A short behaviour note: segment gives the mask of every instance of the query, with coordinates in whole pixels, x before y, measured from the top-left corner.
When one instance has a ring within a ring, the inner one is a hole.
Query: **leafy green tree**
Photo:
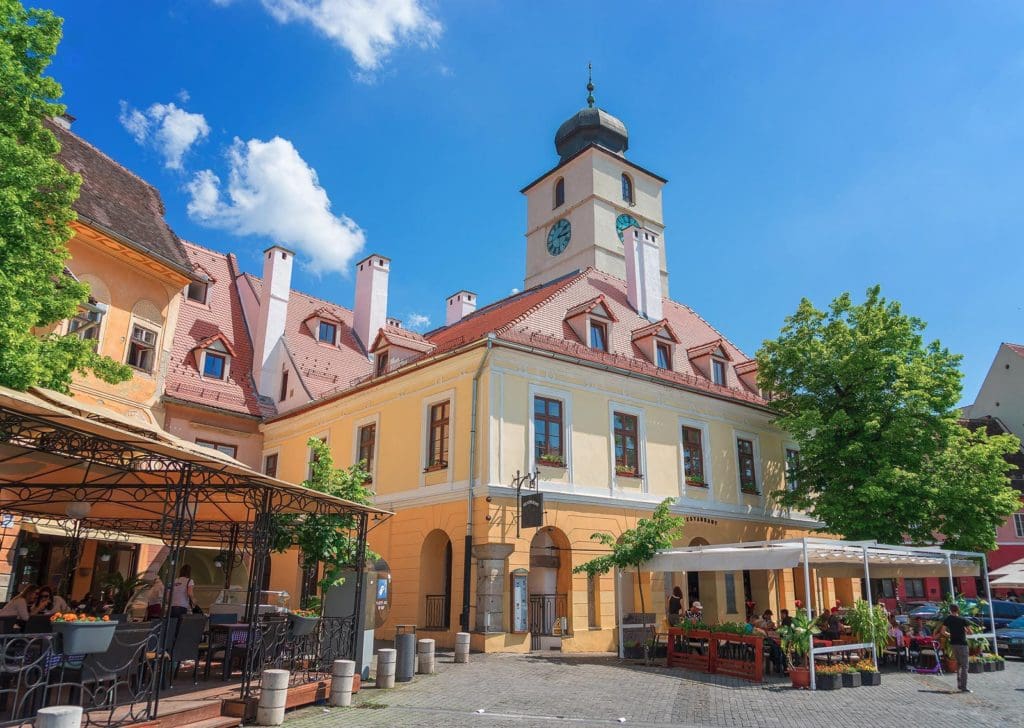
[[[359,525],[356,517],[343,515],[283,515],[276,518],[272,549],[281,552],[297,544],[305,559],[312,559],[322,565],[323,569],[318,585],[323,590],[343,582],[342,573],[356,564],[358,552],[358,537],[352,535]],[[310,478],[303,482],[304,487],[364,505],[369,505],[374,493],[367,485],[369,474],[365,469],[365,462],[361,461],[347,468],[335,468],[329,446],[319,438],[310,438],[307,442],[313,453]]]
[[[43,118],[61,115],[65,108],[57,102],[63,92],[58,82],[43,74],[60,42],[62,21],[50,11],[24,8],[18,0],[0,0],[0,384],[19,389],[37,385],[67,392],[73,372],[91,371],[108,382],[124,381],[131,376],[130,369],[96,353],[91,342],[74,336],[38,335],[33,329],[45,329],[76,314],[79,304],[87,300],[88,288],[64,273],[74,214],[71,206],[79,193],[80,177],[68,172],[55,157],[60,148],[53,133],[43,123]]]
[[[833,300],[827,311],[818,310],[806,298],[786,321],[778,339],[765,342],[757,355],[760,387],[770,395],[778,426],[789,432],[800,445],[800,461],[795,473],[796,487],[776,495],[782,504],[803,510],[825,524],[825,530],[848,538],[900,543],[907,537],[918,543],[933,543],[939,534],[948,547],[984,551],[994,548],[995,529],[1021,505],[1017,494],[1010,488],[1004,456],[1020,446],[1015,436],[988,437],[984,432],[971,433],[958,424],[955,406],[961,395],[960,356],[951,353],[938,342],[923,343],[924,322],[903,313],[898,303],[885,300],[877,286],[868,289],[864,302],[856,305],[846,293]]]
[[[591,535],[591,539],[609,547],[610,551],[573,568],[573,573],[585,573],[592,578],[617,568],[621,571],[635,570],[638,577],[641,613],[646,614],[646,608],[643,584],[639,577],[641,565],[650,560],[660,550],[671,548],[674,542],[682,537],[685,522],[683,516],[672,516],[669,509],[674,500],[668,497],[656,507],[651,517],[639,519],[635,527],[624,531],[618,538],[608,532],[599,532]],[[645,640],[645,654],[647,654],[647,644]]]

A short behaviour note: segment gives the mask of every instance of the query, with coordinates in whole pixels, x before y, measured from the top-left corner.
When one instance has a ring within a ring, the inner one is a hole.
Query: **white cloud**
[[[319,184],[316,171],[305,162],[289,140],[275,137],[269,141],[254,139],[244,142],[236,137],[228,153],[230,169],[227,185],[222,189],[222,182],[212,170],[199,171],[187,186],[191,199],[187,207],[190,217],[203,224],[228,230],[236,234],[265,236],[275,242],[304,252],[311,260],[310,268],[317,272],[347,272],[350,260],[361,250],[365,242],[365,233],[349,216],[331,214],[331,203],[325,190]]]
[[[122,100],[121,105],[120,122],[140,146],[149,144],[159,152],[164,159],[165,168],[174,169],[181,169],[184,155],[197,143],[209,135],[210,129],[203,114],[188,112],[171,102],[166,104],[156,103],[143,112],[133,108]]]
[[[280,23],[303,21],[310,23],[325,36],[350,52],[362,72],[358,77],[367,80],[366,72],[378,70],[393,48],[405,43],[417,43],[422,46],[433,45],[442,32],[442,24],[428,14],[420,0],[262,0],[264,7]]]
[[[521,289],[517,288],[512,288],[510,292],[510,295],[514,295],[519,293]]]
[[[406,325],[409,329],[416,331],[422,331],[427,329],[431,323],[430,317],[426,315],[418,313],[410,313],[407,318]]]
[[[190,99],[190,93],[184,88],[178,91],[177,97],[181,103],[188,103]]]

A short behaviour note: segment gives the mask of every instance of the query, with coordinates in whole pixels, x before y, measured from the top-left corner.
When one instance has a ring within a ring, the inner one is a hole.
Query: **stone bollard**
[[[383,648],[378,651],[377,657],[376,688],[388,689],[393,688],[395,684],[396,656],[396,650],[392,648]]]
[[[454,663],[469,663],[470,634],[465,632],[460,632],[456,634],[455,642]]]
[[[420,674],[433,674],[435,670],[435,640],[431,639],[420,639],[417,644],[418,667],[417,672]]]
[[[351,705],[355,666],[355,662],[351,660],[334,660],[332,668],[332,679],[330,695],[330,705],[334,707],[347,707]]]
[[[35,728],[80,728],[82,722],[83,712],[82,706],[53,706],[39,709],[35,719]]]
[[[288,670],[270,669],[262,671],[260,695],[256,715],[256,724],[263,726],[277,726],[283,723],[290,674]]]

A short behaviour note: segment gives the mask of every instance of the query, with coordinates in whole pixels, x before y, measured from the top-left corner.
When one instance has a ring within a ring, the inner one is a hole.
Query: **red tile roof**
[[[246,325],[237,286],[236,273],[226,255],[186,242],[183,248],[191,264],[200,267],[215,280],[208,285],[206,304],[201,304],[184,298],[180,307],[166,382],[165,392],[168,397],[241,414],[260,415],[272,413],[273,409],[260,404],[252,377],[253,348]],[[201,378],[194,349],[203,347],[222,337],[232,355],[227,380]]]
[[[371,352],[376,352],[386,345],[392,345],[424,353],[432,351],[437,347],[418,333],[396,326],[389,324],[380,330],[371,347]]]
[[[676,343],[680,342],[666,318],[659,321],[654,322],[633,331],[631,335],[632,340],[635,341],[648,337],[657,335],[664,330],[668,337]]]
[[[95,223],[126,239],[144,252],[182,272],[191,272],[192,268],[181,242],[164,220],[165,210],[161,196],[155,188],[69,130],[49,120],[46,125],[55,135],[62,148],[56,157],[66,168],[82,176],[80,194],[73,207],[86,224]]]
[[[1024,345],[1019,344],[1005,343],[1005,345],[1019,355],[1024,357]]]

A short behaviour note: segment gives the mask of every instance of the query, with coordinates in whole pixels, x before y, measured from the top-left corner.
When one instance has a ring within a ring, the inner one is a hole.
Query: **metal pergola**
[[[220,452],[178,439],[161,429],[44,389],[20,392],[0,387],[0,512],[31,520],[57,520],[72,537],[70,564],[77,564],[76,541],[91,533],[134,533],[157,538],[168,547],[167,565],[176,574],[187,546],[232,543],[252,557],[247,594],[248,645],[255,644],[258,598],[275,517],[309,515],[338,516],[339,527],[350,531],[357,545],[353,568],[357,573],[353,633],[361,630],[361,601],[368,521],[389,517],[390,513],[259,474]],[[147,721],[156,715],[162,680],[159,672],[153,686],[128,712],[125,722]],[[242,670],[241,698],[253,697],[259,666],[247,659]],[[164,646],[169,627],[172,584],[165,584],[160,642]]]

